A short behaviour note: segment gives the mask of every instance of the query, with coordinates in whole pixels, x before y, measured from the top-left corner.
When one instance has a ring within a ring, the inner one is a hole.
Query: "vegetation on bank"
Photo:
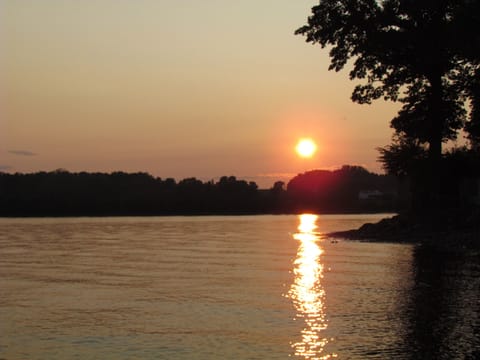
[[[480,0],[474,0],[384,0],[380,1],[362,0],[340,0],[336,1],[321,1],[313,8],[306,25],[298,29],[296,33],[305,36],[307,42],[329,48],[330,70],[341,71],[347,64],[352,65],[349,75],[351,80],[359,80],[352,93],[352,100],[360,104],[368,104],[377,99],[400,102],[403,106],[390,123],[395,132],[391,144],[379,150],[388,170],[406,172],[421,183],[422,190],[415,195],[421,195],[423,202],[415,204],[418,210],[425,208],[436,209],[443,205],[442,191],[439,179],[443,174],[443,143],[457,139],[460,132],[466,135],[470,143],[470,149],[478,154],[480,147],[480,35],[477,28],[480,21]],[[401,157],[422,155],[422,160],[415,168],[421,167],[420,171],[396,167],[393,161],[397,155]]]
[[[465,250],[475,250],[474,254],[480,255],[480,209],[456,210],[455,211],[437,212],[434,217],[430,216],[419,217],[416,213],[412,219],[412,214],[404,213],[388,218],[383,219],[377,223],[367,223],[363,225],[358,229],[345,231],[341,231],[328,234],[329,237],[374,242],[388,242],[433,245],[438,249],[442,249],[451,252],[462,252]]]
[[[351,64],[350,80],[359,80],[352,93],[352,100],[360,104],[368,104],[377,99],[399,102],[403,105],[394,118],[389,120],[394,133],[391,144],[379,149],[380,159],[387,173],[398,176],[408,187],[409,198],[399,217],[368,225],[343,235],[351,238],[377,240],[390,240],[398,235],[405,241],[428,237],[441,240],[466,231],[479,243],[480,239],[473,225],[479,223],[480,185],[480,33],[477,28],[480,21],[480,0],[474,0],[384,0],[380,1],[362,0],[322,1],[313,7],[305,25],[295,32],[306,37],[307,42],[329,48],[330,63],[329,70],[339,71]],[[445,151],[443,144],[458,138],[461,133],[468,141],[464,148]]]
[[[0,216],[83,216],[158,215],[233,214],[298,213],[307,211],[316,212],[379,212],[394,211],[398,202],[396,191],[396,178],[389,176],[373,174],[360,167],[354,166],[345,166],[335,171],[317,170],[298,175],[286,184],[280,181],[275,183],[272,188],[264,190],[258,189],[257,183],[240,180],[233,176],[225,176],[216,181],[203,182],[195,178],[188,178],[177,182],[171,178],[163,179],[154,177],[146,173],[126,173],[122,172],[104,173],[74,173],[63,170],[25,174],[14,174],[0,173]]]

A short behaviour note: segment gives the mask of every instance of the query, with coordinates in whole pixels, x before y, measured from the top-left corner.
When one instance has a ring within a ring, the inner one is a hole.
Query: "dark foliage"
[[[390,121],[395,132],[393,144],[381,149],[380,159],[391,173],[412,175],[425,183],[421,187],[426,199],[420,206],[429,204],[435,208],[442,204],[440,179],[442,172],[442,143],[456,138],[459,130],[463,130],[467,133],[472,149],[478,152],[480,144],[480,34],[478,28],[480,21],[480,0],[322,0],[314,7],[306,25],[298,29],[296,33],[306,36],[307,42],[330,48],[330,70],[341,71],[350,60],[354,63],[349,78],[361,80],[352,93],[352,100],[359,103],[369,103],[379,98],[401,102],[403,106],[395,118]],[[421,169],[416,174],[408,173],[413,169]],[[415,158],[408,160],[409,154]]]
[[[376,149],[380,152],[379,161],[381,162],[386,173],[400,177],[408,176],[416,173],[425,162],[427,158],[427,151],[423,145],[417,140],[411,138],[399,136],[395,136],[391,145]]]
[[[0,174],[0,215],[38,216],[119,215],[188,214],[217,213],[254,213],[259,210],[256,203],[257,193],[256,184],[238,180],[234,177],[222,177],[218,183],[208,182],[204,183],[194,178],[185,179],[177,183],[174,179],[168,178],[164,180],[153,177],[146,173],[133,173],[115,172],[110,174],[100,173],[72,173],[65,171],[55,171],[30,174]]]
[[[429,144],[430,157],[440,157],[442,141],[456,137],[457,130],[463,127],[466,120],[465,101],[470,98],[473,107],[478,101],[478,90],[480,63],[480,36],[478,31],[480,0],[355,0],[322,0],[314,7],[306,25],[297,30],[297,34],[305,35],[307,42],[317,43],[324,47],[330,46],[331,70],[341,71],[349,60],[353,60],[353,68],[350,72],[350,78],[366,81],[356,86],[352,95],[353,100],[360,103],[367,103],[382,97],[386,100],[400,101],[405,104],[391,125],[399,132]]]
[[[110,174],[102,173],[73,173],[63,170],[25,174],[14,174],[0,173],[0,216],[95,216],[229,214],[289,213],[310,209],[317,211],[347,211],[388,210],[383,202],[374,206],[368,202],[358,203],[358,191],[362,190],[377,189],[381,190],[386,177],[372,174],[361,168],[353,167],[345,167],[340,170],[332,172],[322,170],[297,176],[289,183],[287,191],[283,182],[278,182],[269,190],[259,190],[255,183],[237,179],[233,176],[224,176],[218,181],[203,182],[195,178],[188,178],[177,182],[173,179],[155,178],[146,173],[134,173],[114,172]],[[313,197],[309,195],[312,191],[317,195]]]
[[[390,211],[395,209],[397,185],[396,178],[389,176],[373,174],[358,166],[345,166],[335,171],[317,170],[310,171],[295,177],[288,183],[287,190],[290,199],[294,199],[293,206],[296,211],[331,212]],[[364,199],[358,196],[363,192],[378,193]]]

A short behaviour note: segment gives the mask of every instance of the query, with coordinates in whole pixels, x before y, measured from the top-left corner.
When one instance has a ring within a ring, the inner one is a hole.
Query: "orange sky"
[[[348,81],[348,73],[328,72],[328,52],[304,42],[304,38],[293,35],[294,30],[304,24],[311,8],[318,1],[266,0],[223,1],[93,0],[72,1],[56,0],[0,0],[0,171],[27,172],[64,168],[71,171],[145,171],[160,177],[215,179],[225,174],[257,182],[262,187],[267,187],[277,180],[285,180],[299,172],[314,168],[332,168],[347,164],[362,165],[373,171],[380,171],[375,148],[389,143],[391,132],[388,124],[399,105],[379,101],[370,106],[353,104],[349,97],[355,83]],[[298,137],[309,137],[317,140],[319,149],[313,159],[301,159],[293,152]]]

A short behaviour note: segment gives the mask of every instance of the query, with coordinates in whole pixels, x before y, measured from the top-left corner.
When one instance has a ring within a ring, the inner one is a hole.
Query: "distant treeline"
[[[174,215],[294,213],[307,211],[328,212],[390,211],[395,209],[396,199],[396,182],[394,178],[383,175],[376,175],[358,166],[345,166],[336,171],[315,170],[296,176],[286,185],[282,182],[276,182],[271,189],[260,190],[256,183],[240,180],[233,176],[225,176],[216,181],[203,182],[195,178],[188,178],[177,182],[171,178],[163,179],[154,177],[146,173],[134,173],[114,172],[109,174],[80,172],[74,173],[63,170],[25,174],[18,173],[14,174],[0,173],[0,216],[107,216],[130,215]]]

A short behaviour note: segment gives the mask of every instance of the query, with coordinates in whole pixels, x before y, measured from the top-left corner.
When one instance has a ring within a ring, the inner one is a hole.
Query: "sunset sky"
[[[232,175],[269,187],[276,180],[287,180],[296,174],[314,168],[333,168],[346,164],[362,165],[373,171],[380,171],[375,148],[388,144],[392,132],[388,124],[399,105],[379,101],[370,106],[351,103],[350,95],[355,83],[349,81],[347,72],[328,72],[328,51],[306,43],[303,37],[294,35],[294,31],[305,23],[311,8],[319,1],[293,0],[208,0],[198,1],[174,0],[0,0],[0,171],[17,172],[48,171],[63,168],[72,171],[145,171],[160,177],[215,179],[223,175]],[[318,150],[311,159],[299,157],[295,152],[296,141],[302,137],[309,137],[317,142]]]

